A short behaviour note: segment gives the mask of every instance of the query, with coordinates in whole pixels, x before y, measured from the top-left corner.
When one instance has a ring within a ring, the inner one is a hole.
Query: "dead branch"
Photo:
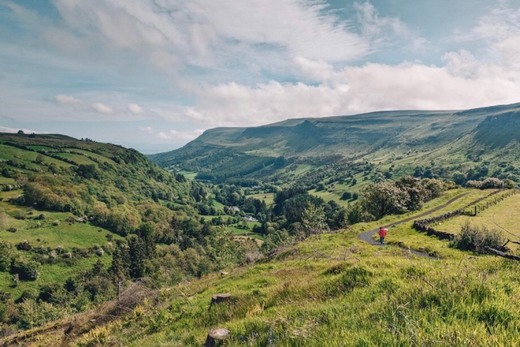
[[[509,259],[513,260],[520,261],[520,256],[509,254],[499,251],[488,246],[485,246],[486,251],[487,250],[493,254]]]

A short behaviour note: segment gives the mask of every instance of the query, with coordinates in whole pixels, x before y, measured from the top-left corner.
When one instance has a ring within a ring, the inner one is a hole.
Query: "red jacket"
[[[378,234],[379,236],[384,238],[385,237],[387,236],[388,230],[385,228],[380,228]]]

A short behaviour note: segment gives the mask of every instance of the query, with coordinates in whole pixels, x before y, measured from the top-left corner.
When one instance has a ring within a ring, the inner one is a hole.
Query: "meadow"
[[[520,337],[520,312],[517,306],[510,304],[512,299],[520,297],[517,274],[520,264],[490,256],[476,256],[454,251],[444,259],[432,259],[416,257],[397,247],[375,247],[359,242],[354,230],[341,233],[315,236],[300,244],[286,248],[270,261],[250,267],[236,269],[224,277],[215,274],[162,291],[157,302],[146,301],[123,320],[103,327],[82,338],[80,344],[86,345],[94,341],[109,344],[116,341],[129,346],[156,345],[202,345],[209,329],[225,326],[230,332],[229,346],[341,346],[401,345],[440,346],[469,345],[478,346],[513,345]],[[211,296],[217,293],[231,293],[234,300],[209,307]],[[424,243],[436,242],[423,235]]]
[[[128,346],[201,346],[209,330],[219,327],[229,329],[230,335],[226,345],[233,346],[512,346],[520,340],[520,308],[513,303],[520,299],[520,263],[489,255],[480,255],[453,249],[447,243],[411,230],[411,222],[390,226],[389,245],[373,246],[359,240],[359,233],[376,228],[380,224],[394,224],[410,216],[388,216],[382,221],[357,224],[338,233],[314,235],[302,242],[281,247],[269,257],[255,264],[231,269],[183,282],[175,286],[157,290],[121,318],[89,329],[75,340],[77,346],[86,346],[118,344]],[[428,203],[418,214],[441,205],[454,197],[459,197],[449,209],[461,207],[485,193],[458,189]],[[62,330],[48,329],[31,345],[44,346],[63,337]],[[212,296],[219,293],[231,293],[231,300],[210,306]],[[514,208],[515,197],[501,202],[497,207]],[[425,251],[434,256],[417,256],[408,251],[408,247]],[[74,318],[79,321],[97,316],[91,312]]]
[[[498,231],[504,239],[520,242],[520,233],[516,227],[520,224],[520,215],[516,212],[520,210],[520,195],[516,194],[507,198],[499,204],[490,207],[474,216],[457,216],[435,226],[437,229],[455,234],[459,233],[463,225],[468,223],[472,225]],[[518,245],[511,243],[507,246],[514,250],[518,250]]]

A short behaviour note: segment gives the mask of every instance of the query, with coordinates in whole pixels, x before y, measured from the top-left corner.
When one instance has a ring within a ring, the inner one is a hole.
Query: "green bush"
[[[486,247],[500,250],[505,242],[499,231],[491,230],[484,227],[478,228],[467,223],[462,226],[460,234],[456,235],[451,244],[452,247],[462,250],[474,251],[478,253],[487,253]]]
[[[21,261],[17,260],[12,262],[10,272],[12,274],[18,274],[20,280],[33,281],[37,279],[39,275],[39,268],[40,268],[39,264],[33,261]]]

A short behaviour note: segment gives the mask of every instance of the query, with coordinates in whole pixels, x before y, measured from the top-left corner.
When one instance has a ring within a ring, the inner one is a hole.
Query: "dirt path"
[[[411,217],[406,218],[395,222],[388,225],[383,225],[386,227],[402,224],[412,220],[415,220],[433,213],[451,204],[457,200],[467,195],[469,193],[464,193],[453,198],[448,201],[442,205],[436,207],[432,209]],[[378,228],[377,228],[361,233],[357,236],[359,240],[363,241],[375,246],[382,246],[371,237],[378,232]],[[414,254],[419,256],[433,258],[424,252],[420,252],[415,250],[408,250]]]

